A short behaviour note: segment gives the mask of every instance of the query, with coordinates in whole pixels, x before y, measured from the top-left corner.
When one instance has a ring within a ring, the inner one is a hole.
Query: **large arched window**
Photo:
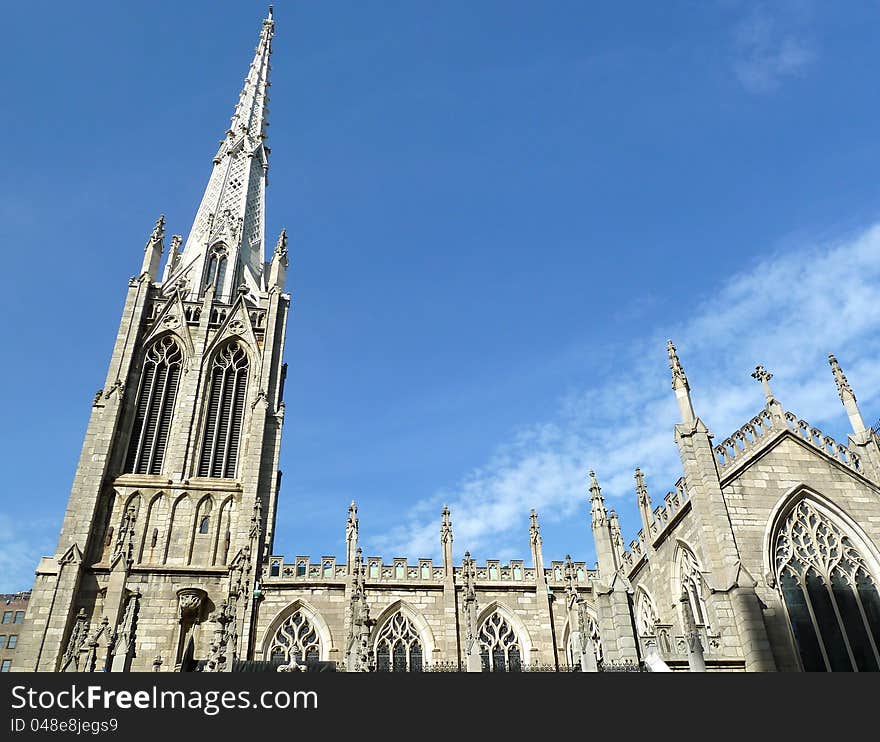
[[[209,388],[198,476],[209,477],[231,478],[235,476],[241,435],[248,377],[248,357],[242,344],[238,341],[231,341],[214,357],[209,376]]]
[[[495,611],[485,619],[478,633],[478,637],[480,644],[482,667],[483,671],[496,672],[520,672],[522,668],[521,653],[518,639],[511,625],[499,612]]]
[[[146,474],[160,474],[172,418],[183,356],[180,346],[172,336],[166,335],[157,340],[148,348],[143,365],[125,471],[129,473]]]
[[[298,664],[319,660],[321,651],[320,640],[317,632],[302,610],[295,610],[278,628],[270,644],[268,653],[271,661],[280,664],[290,664],[293,660]]]
[[[376,670],[380,672],[422,672],[423,650],[421,640],[410,619],[399,610],[385,624],[377,634],[375,645]]]
[[[877,671],[880,666],[880,598],[875,577],[870,573],[863,555],[843,529],[808,499],[800,501],[780,523],[772,545],[775,572],[804,669],[808,671]]]
[[[710,625],[704,597],[705,591],[703,575],[698,562],[692,551],[683,544],[679,544],[678,563],[678,573],[680,590],[686,593],[688,597],[695,624],[709,629]]]

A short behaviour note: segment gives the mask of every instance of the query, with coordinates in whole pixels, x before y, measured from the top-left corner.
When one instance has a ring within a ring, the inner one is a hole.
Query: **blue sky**
[[[286,354],[289,370],[276,554],[341,554],[347,504],[359,501],[363,549],[370,555],[438,556],[440,506],[452,506],[457,559],[467,547],[480,559],[528,557],[528,508],[540,511],[546,559],[594,559],[588,520],[586,470],[595,467],[609,504],[619,509],[627,542],[639,528],[631,471],[641,465],[657,503],[680,475],[672,434],[677,411],[669,384],[664,340],[674,337],[691,382],[696,410],[721,440],[760,409],[764,398],[749,374],[758,361],[774,372],[774,388],[785,406],[843,440],[848,429],[825,359],[832,350],[844,366],[868,420],[878,417],[880,260],[879,5],[875,2],[488,2],[277,2],[269,138],[272,148],[267,229],[290,232],[292,311]],[[0,529],[2,590],[27,588],[38,557],[53,551],[94,393],[102,384],[129,276],[138,270],[146,238],[159,212],[166,214],[169,232],[187,233],[257,40],[264,3],[198,2],[12,4],[6,8],[0,77],[5,139],[0,195],[7,275],[0,302],[7,329],[0,351],[4,490]]]

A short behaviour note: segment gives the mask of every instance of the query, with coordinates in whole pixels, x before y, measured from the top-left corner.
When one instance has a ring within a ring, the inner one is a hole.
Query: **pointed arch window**
[[[656,608],[653,601],[644,589],[640,588],[637,600],[636,609],[636,623],[639,636],[654,636],[659,619]]]
[[[183,356],[180,346],[172,336],[164,335],[149,346],[143,364],[125,470],[127,473],[146,474],[157,474],[161,473],[178,387]]]
[[[215,294],[219,294],[222,289],[227,266],[227,251],[225,246],[221,244],[213,247],[210,252],[206,266],[205,275],[204,288],[206,289],[210,286],[214,288]]]
[[[519,642],[511,624],[496,610],[483,622],[478,633],[481,651],[482,670],[490,672],[520,672],[522,668],[521,653]]]
[[[318,661],[320,657],[321,646],[320,639],[314,627],[300,608],[290,615],[277,630],[272,640],[268,653],[273,663],[288,664],[294,662],[301,664]]]
[[[781,523],[773,541],[773,554],[777,585],[781,592],[804,671],[877,671],[880,667],[880,597],[875,576],[871,574],[862,553],[845,531],[809,500],[805,499],[796,505]]]
[[[380,672],[422,672],[423,666],[423,650],[420,637],[409,618],[399,610],[385,624],[378,633],[375,645],[376,669]]]
[[[710,626],[707,609],[704,597],[705,592],[703,575],[698,562],[692,551],[683,545],[679,546],[679,567],[678,572],[680,584],[680,591],[686,592],[688,597],[695,624],[708,630]]]
[[[240,341],[231,341],[216,355],[211,366],[207,406],[199,467],[199,476],[206,477],[234,478],[236,471],[243,420],[249,369],[248,357]]]

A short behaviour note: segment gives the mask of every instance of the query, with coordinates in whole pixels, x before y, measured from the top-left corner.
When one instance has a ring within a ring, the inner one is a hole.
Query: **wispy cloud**
[[[52,553],[57,535],[58,524],[55,519],[30,518],[24,521],[12,518],[6,514],[0,513],[0,573],[2,580],[0,591],[11,592],[28,589],[32,586],[34,579],[34,571],[42,555]]]
[[[856,390],[867,418],[880,382],[880,223],[848,239],[782,249],[726,281],[709,299],[699,303],[686,290],[674,297],[686,319],[677,327],[667,329],[676,342],[691,383],[696,411],[721,439],[748,420],[764,404],[760,388],[748,375],[759,361],[775,372],[774,389],[785,406],[817,425],[832,425],[830,432],[845,436],[844,417],[827,364],[827,353],[836,352]],[[549,418],[514,433],[483,466],[465,475],[458,484],[416,504],[397,527],[375,540],[382,553],[429,555],[437,553],[438,509],[445,500],[453,511],[457,547],[500,557],[521,551],[521,529],[530,507],[538,508],[545,523],[585,516],[585,472],[595,467],[611,504],[633,501],[633,467],[645,469],[657,495],[668,490],[682,473],[670,432],[678,417],[666,366],[665,333],[651,331],[638,342],[610,349],[607,360],[598,360],[595,383],[563,399]],[[639,524],[630,522],[624,526],[631,535]]]
[[[808,23],[808,5],[804,3],[789,3],[762,4],[751,6],[736,24],[733,35],[733,68],[737,77],[746,90],[753,93],[768,93],[777,89],[784,79],[802,74],[815,58],[816,54]]]

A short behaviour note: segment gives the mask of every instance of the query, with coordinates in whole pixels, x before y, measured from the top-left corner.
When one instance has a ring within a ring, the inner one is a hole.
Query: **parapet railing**
[[[319,562],[312,562],[310,556],[297,556],[292,563],[286,563],[283,556],[277,555],[269,557],[264,576],[265,580],[298,580],[306,582],[343,580],[348,576],[348,566],[337,562],[335,557],[323,557]],[[408,564],[405,559],[394,559],[390,565],[383,562],[381,557],[366,557],[364,563],[366,580],[384,582],[442,582],[447,575],[444,565],[437,565],[430,559],[419,560],[417,564]],[[522,560],[512,560],[506,565],[497,560],[487,560],[486,564],[476,566],[476,582],[481,583],[535,583],[537,575],[535,567],[526,567]],[[565,562],[553,560],[550,567],[544,569],[545,580],[549,586],[565,586]],[[594,570],[588,569],[585,562],[573,562],[574,583],[589,588]],[[462,582],[461,567],[457,566],[452,568],[456,582]]]
[[[800,438],[840,462],[856,471],[861,471],[861,465],[858,454],[845,445],[837,443],[832,437],[824,434],[821,430],[790,412],[784,412],[781,418],[772,414],[770,408],[765,408],[745,425],[714,447],[714,451],[719,470],[722,471],[743,460],[749,454],[760,447],[768,438],[771,432],[788,429]]]
[[[623,565],[629,573],[637,566],[646,552],[648,543],[653,544],[661,537],[690,499],[685,478],[681,477],[676,483],[675,488],[664,496],[664,504],[654,509],[652,521],[649,528],[649,533],[646,537],[644,528],[640,529],[636,537],[630,544],[628,549],[621,554]]]

